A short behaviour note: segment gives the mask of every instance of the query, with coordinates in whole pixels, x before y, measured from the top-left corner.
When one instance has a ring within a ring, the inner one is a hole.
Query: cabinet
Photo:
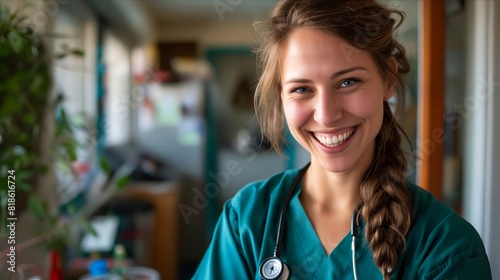
[[[134,199],[146,201],[152,204],[154,209],[154,219],[153,226],[149,248],[149,266],[159,272],[162,279],[176,279],[178,274],[179,258],[179,211],[177,207],[180,201],[180,183],[173,181],[165,182],[131,182],[128,187],[117,195],[119,198]]]

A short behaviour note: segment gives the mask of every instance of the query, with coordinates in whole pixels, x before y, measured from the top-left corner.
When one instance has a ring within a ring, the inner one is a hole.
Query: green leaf
[[[18,134],[16,138],[16,142],[20,143],[24,143],[28,141],[29,139],[28,135],[25,133],[22,133]]]
[[[130,177],[128,176],[122,176],[124,177],[120,177],[117,181],[117,189],[121,190],[122,189],[126,187],[130,179]]]
[[[87,220],[82,220],[81,223],[82,226],[85,231],[92,234],[93,236],[98,237],[98,233],[95,230]]]
[[[33,45],[32,44],[31,49],[33,57],[37,57],[39,55],[39,51],[37,47]]]
[[[81,50],[74,50],[70,53],[73,55],[77,56],[82,57],[84,56],[84,52]]]
[[[60,53],[55,55],[56,59],[62,59],[66,57],[68,55],[65,53]]]
[[[72,148],[68,148],[70,149],[67,149],[67,152],[71,162],[72,162],[76,161],[78,156],[77,157],[76,149]]]
[[[25,182],[21,181],[17,181],[16,187],[20,190],[22,190],[28,192],[31,190],[31,186]]]
[[[16,173],[16,179],[20,181],[24,181],[28,180],[33,177],[34,173],[33,171],[21,171]]]
[[[29,198],[28,202],[28,206],[31,211],[36,218],[41,221],[47,214],[47,205],[43,202],[41,201],[39,197],[35,195],[31,195]]]
[[[40,173],[44,173],[43,174],[48,172],[48,167],[44,165],[40,165],[37,167],[37,171]]]
[[[107,173],[108,175],[111,171],[111,169],[109,164],[107,160],[106,159],[101,157],[100,160],[100,165],[101,169]]]
[[[74,204],[75,203],[70,203],[67,207],[67,211],[69,215],[74,215],[76,212],[76,208]]]
[[[31,114],[25,114],[22,119],[23,123],[30,126],[35,125],[37,123],[37,119],[35,115]]]
[[[49,240],[48,239],[47,245],[46,245],[48,249],[57,251],[59,254],[63,254],[65,246],[66,246],[66,232],[62,232],[64,233],[58,233],[53,237]]]
[[[10,43],[15,52],[18,53],[22,50],[24,42],[23,43],[24,39],[18,32],[15,32],[11,31],[10,33],[9,31],[8,38]]]

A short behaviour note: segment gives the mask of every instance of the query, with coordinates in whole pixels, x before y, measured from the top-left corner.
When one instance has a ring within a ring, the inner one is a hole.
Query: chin
[[[344,173],[348,171],[353,169],[353,164],[350,162],[346,162],[345,160],[339,159],[336,159],[332,160],[322,160],[321,162],[321,166],[327,171],[337,173]]]

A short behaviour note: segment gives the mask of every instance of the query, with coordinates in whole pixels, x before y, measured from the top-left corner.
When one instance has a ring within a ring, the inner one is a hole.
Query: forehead
[[[308,65],[315,66],[322,68],[328,68],[333,71],[349,67],[358,66],[362,66],[366,68],[372,68],[376,65],[369,52],[360,49],[348,43],[339,36],[317,29],[305,27],[301,27],[292,31],[282,49],[281,60],[282,71],[289,69],[295,69],[300,66],[303,67]]]

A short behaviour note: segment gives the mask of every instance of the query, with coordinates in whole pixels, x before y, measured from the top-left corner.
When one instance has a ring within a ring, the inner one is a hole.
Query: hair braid
[[[405,186],[405,175],[407,164],[405,153],[401,147],[401,133],[404,133],[393,116],[388,104],[384,101],[384,117],[382,127],[376,139],[375,159],[367,173],[361,186],[361,198],[364,203],[361,213],[365,221],[369,221],[366,225],[366,236],[373,253],[374,261],[381,271],[386,280],[396,268],[398,261],[398,255],[404,250],[406,242],[405,238],[411,223],[411,197]]]

